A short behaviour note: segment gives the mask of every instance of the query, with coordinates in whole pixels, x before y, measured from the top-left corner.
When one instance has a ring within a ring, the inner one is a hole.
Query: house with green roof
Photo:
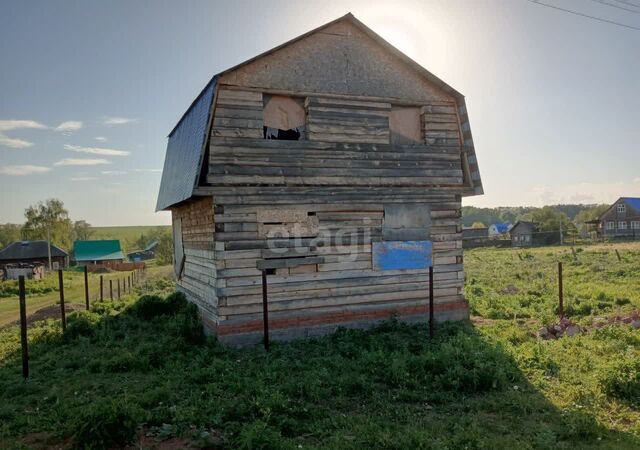
[[[112,263],[120,263],[124,261],[124,257],[119,240],[89,240],[85,241],[79,240],[74,242],[74,258],[77,263],[81,265],[89,264]]]

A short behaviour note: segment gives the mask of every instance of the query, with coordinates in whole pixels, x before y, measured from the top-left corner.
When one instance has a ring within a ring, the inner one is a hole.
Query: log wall
[[[423,138],[419,144],[390,145],[389,116],[392,102],[318,96],[306,96],[306,140],[294,141],[262,140],[261,92],[220,88],[209,139],[207,182],[195,191],[210,202],[206,207],[191,207],[194,217],[215,211],[215,231],[209,237],[197,232],[213,254],[185,249],[189,269],[190,289],[205,299],[203,288],[217,305],[215,331],[221,340],[236,343],[259,342],[262,330],[261,273],[256,264],[266,258],[308,258],[293,266],[284,263],[269,274],[270,327],[275,338],[290,338],[327,332],[339,326],[366,326],[397,313],[406,320],[426,320],[428,312],[428,269],[376,270],[373,264],[372,243],[383,239],[385,205],[419,203],[430,217],[430,239],[433,243],[436,320],[468,318],[468,306],[462,295],[464,276],[462,256],[461,196],[465,191],[465,166],[461,157],[463,141],[455,103],[447,100],[427,102],[420,106]],[[190,233],[182,222],[183,234]]]
[[[186,202],[172,209],[172,220],[181,219],[182,242],[184,253],[184,264],[177,280],[178,289],[197,305],[206,328],[211,331],[216,329],[218,321],[218,302],[216,288],[217,274],[215,262],[214,223],[214,217],[213,202],[211,197],[203,197],[196,200]]]

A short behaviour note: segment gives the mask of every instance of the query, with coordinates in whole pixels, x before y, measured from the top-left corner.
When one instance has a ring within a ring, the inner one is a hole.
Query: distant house
[[[518,221],[510,230],[511,239],[512,243],[512,247],[525,247],[560,244],[560,235],[559,231],[541,231],[539,224],[527,221]]]
[[[640,198],[635,197],[621,197],[613,205],[599,217],[598,233],[605,238],[620,237],[640,237]]]
[[[511,238],[513,247],[528,247],[533,245],[533,240],[534,234],[538,229],[538,225],[532,222],[523,221],[519,221],[510,229]]]
[[[505,234],[512,228],[512,224],[508,223],[497,223],[489,226],[488,231],[488,235],[491,236],[496,236],[500,235]]]
[[[487,227],[472,227],[468,228],[463,228],[462,232],[462,236],[463,240],[478,239],[485,239],[489,237],[489,232]]]
[[[136,262],[143,261],[155,258],[155,253],[159,243],[157,240],[152,242],[148,245],[142,250],[138,250],[127,254],[127,258],[132,262]]]
[[[7,265],[38,266],[44,266],[48,267],[48,242],[44,240],[36,240],[32,241],[17,241],[10,244],[0,251],[0,268],[4,270]],[[68,266],[68,253],[54,245],[51,245],[51,251],[52,269],[57,270]]]
[[[79,265],[109,263],[120,263],[124,261],[124,255],[121,249],[120,240],[90,240],[88,241],[75,241],[74,246],[74,259]]]

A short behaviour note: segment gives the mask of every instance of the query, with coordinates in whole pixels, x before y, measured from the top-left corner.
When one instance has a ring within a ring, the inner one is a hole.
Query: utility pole
[[[53,270],[52,269],[52,265],[51,246],[51,232],[50,234],[51,225],[47,223],[47,241],[48,257],[49,271]]]
[[[560,217],[559,221],[560,229],[560,245],[563,245],[563,233],[562,224],[562,220]]]

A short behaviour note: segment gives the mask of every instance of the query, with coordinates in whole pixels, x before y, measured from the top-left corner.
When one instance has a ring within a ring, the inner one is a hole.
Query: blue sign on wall
[[[432,266],[432,241],[385,241],[381,242],[372,242],[373,264],[373,269],[382,271],[387,270],[412,269],[425,269]]]

